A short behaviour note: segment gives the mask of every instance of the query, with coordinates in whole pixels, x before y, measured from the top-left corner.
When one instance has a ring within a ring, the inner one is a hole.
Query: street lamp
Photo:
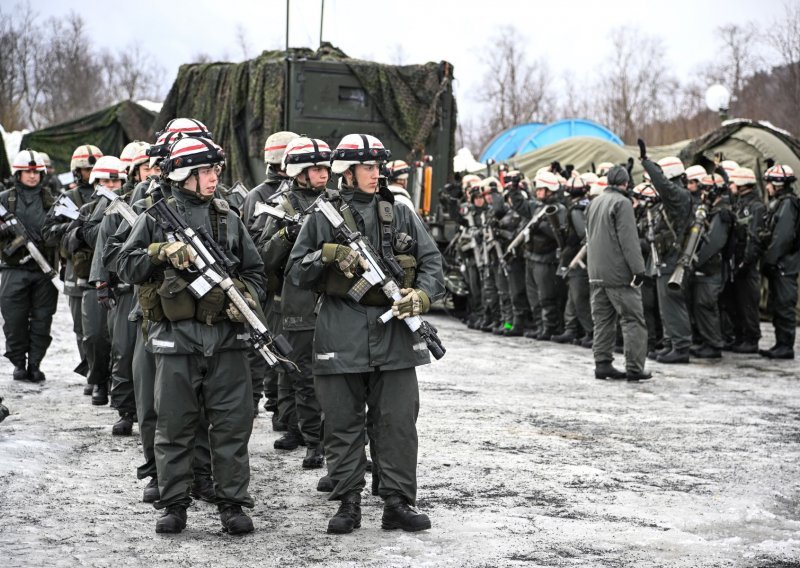
[[[724,86],[720,84],[715,84],[708,88],[705,95],[705,98],[707,106],[711,111],[719,113],[721,122],[728,119],[728,115],[731,95],[729,90]]]

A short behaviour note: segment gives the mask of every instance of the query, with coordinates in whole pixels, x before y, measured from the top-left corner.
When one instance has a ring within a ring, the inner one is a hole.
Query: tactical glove
[[[640,160],[648,159],[647,158],[647,156],[646,145],[643,139],[640,138],[636,140],[639,147],[640,153]]]
[[[189,267],[196,256],[195,252],[192,248],[181,242],[174,242],[168,243],[161,242],[157,243],[153,243],[148,246],[148,254],[155,263],[163,263],[169,261],[176,269],[185,269]]]
[[[398,320],[402,320],[410,316],[416,316],[427,312],[430,307],[430,300],[427,294],[421,289],[404,288],[399,291],[404,296],[392,304],[392,313]]]
[[[8,239],[13,238],[14,234],[15,234],[13,229],[11,225],[5,223],[0,226],[0,239]]]
[[[290,242],[294,242],[297,238],[301,229],[302,225],[298,223],[294,223],[286,227],[282,228],[279,232],[282,238],[283,238]]]
[[[354,278],[357,267],[361,267],[364,271],[368,269],[368,263],[354,250],[346,245],[341,245],[334,243],[324,243],[322,247],[322,260],[323,264],[329,264],[333,263],[347,278]]]
[[[634,275],[630,285],[633,289],[634,288],[638,289],[639,288],[643,285],[645,277],[643,273],[638,273]]]
[[[243,323],[247,320],[238,308],[231,302],[225,312],[227,316],[231,321],[239,323]],[[252,309],[256,309],[256,303],[252,297],[248,292],[244,292],[243,296],[248,306]]]
[[[97,300],[105,309],[110,311],[116,304],[116,299],[115,295],[107,282],[99,282],[96,284]]]

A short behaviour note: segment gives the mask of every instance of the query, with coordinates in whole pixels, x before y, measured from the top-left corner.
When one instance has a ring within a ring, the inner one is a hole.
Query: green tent
[[[81,144],[94,144],[105,154],[118,156],[126,144],[135,140],[153,141],[154,135],[151,127],[156,114],[131,101],[124,101],[92,114],[26,134],[23,138],[20,147],[48,153],[53,166],[57,172],[68,172],[73,150]]]

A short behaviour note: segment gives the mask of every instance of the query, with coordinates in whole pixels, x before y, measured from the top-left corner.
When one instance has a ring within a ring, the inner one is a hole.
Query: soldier
[[[94,191],[89,179],[92,169],[96,162],[104,154],[94,145],[83,145],[76,148],[71,158],[70,167],[77,185],[66,192],[58,202],[48,211],[42,231],[45,241],[60,243],[73,219],[58,211],[56,206],[63,200],[72,207],[78,208],[91,201]],[[88,288],[88,258],[83,252],[78,256],[69,253],[62,247],[60,251],[61,257],[65,262],[64,273],[64,294],[68,297],[78,349],[81,361],[74,371],[88,377],[88,365],[84,348],[82,318],[82,303],[83,291]],[[83,392],[87,395],[94,395],[94,383],[88,383]],[[98,393],[98,403],[106,404],[102,400],[102,393]],[[76,270],[76,260],[78,265]]]
[[[506,258],[506,273],[513,314],[512,326],[503,329],[503,336],[522,336],[531,323],[532,316],[526,293],[526,276],[525,261],[521,246],[518,252]],[[529,221],[532,215],[532,210],[526,182],[519,171],[514,170],[507,173],[505,177],[506,185],[505,200],[508,207],[507,213],[500,222],[500,226],[507,231],[516,232]]]
[[[93,385],[92,405],[107,405],[109,400],[108,394],[111,377],[111,344],[108,321],[108,310],[100,300],[100,296],[109,294],[107,288],[98,289],[90,281],[91,269],[95,246],[95,239],[103,213],[97,211],[100,201],[94,189],[101,186],[112,192],[119,192],[127,177],[125,167],[119,159],[113,156],[102,156],[93,166],[89,181],[93,188],[93,193],[89,202],[80,207],[80,217],[70,224],[62,239],[62,245],[74,260],[75,274],[86,282],[81,304],[81,312],[84,350],[88,366],[88,382]]]
[[[797,231],[800,226],[800,199],[795,195],[793,185],[796,178],[791,168],[786,165],[776,165],[766,171],[764,178],[770,198],[767,223],[770,236],[762,259],[764,273],[767,278],[769,287],[768,306],[775,332],[776,344],[769,349],[760,349],[758,354],[771,359],[794,359],[794,352],[796,317],[795,311],[798,299],[797,278],[800,267],[800,236]]]
[[[642,307],[640,288],[644,281],[645,266],[640,248],[633,208],[627,192],[629,177],[627,170],[621,166],[614,166],[607,173],[608,187],[594,200],[587,210],[588,271],[591,288],[591,306],[594,329],[593,351],[595,362],[595,377],[599,379],[626,379],[636,381],[651,379],[651,374],[644,371],[647,350],[646,329]],[[618,317],[621,321],[626,363],[625,372],[615,369],[612,364]]]
[[[563,242],[561,230],[565,225],[567,215],[566,208],[558,200],[559,181],[554,173],[541,169],[534,179],[537,203],[531,212],[533,217],[544,207],[551,206],[556,207],[556,213],[549,220],[545,214],[530,230],[530,238],[525,256],[529,266],[528,277],[532,276],[535,283],[542,315],[542,324],[540,333],[534,337],[545,342],[563,331],[563,305],[561,300],[563,284],[556,274]]]
[[[408,182],[411,169],[405,161],[401,160],[396,160],[386,163],[385,170],[389,189],[395,197],[395,202],[405,205],[413,211],[417,211],[413,203],[410,195],[408,191]]]
[[[756,176],[750,168],[739,168],[730,173],[731,190],[737,196],[734,207],[736,221],[734,226],[735,242],[733,265],[734,272],[732,281],[727,284],[723,296],[723,302],[731,316],[729,320],[731,324],[733,341],[730,350],[737,353],[757,353],[759,340],[761,336],[759,307],[761,287],[760,257],[763,251],[761,244],[761,236],[765,220],[766,210],[756,187]]]
[[[195,251],[181,242],[168,242],[165,233],[149,214],[140,216],[119,252],[117,267],[123,281],[139,284],[139,301],[146,316],[153,322],[148,334],[148,346],[156,360],[155,403],[157,415],[155,450],[160,497],[155,506],[166,511],[156,524],[157,533],[178,533],[185,528],[189,498],[194,439],[200,413],[203,408],[211,425],[208,431],[214,475],[216,497],[223,529],[232,535],[253,532],[252,520],[242,511],[242,506],[253,507],[253,501],[248,493],[249,473],[248,443],[252,428],[252,388],[244,355],[247,346],[242,314],[217,285],[197,301],[185,288]],[[174,184],[169,205],[193,227],[204,227],[235,264],[233,271],[249,304],[262,294],[262,264],[255,246],[238,216],[224,200],[214,199],[221,163],[224,159],[221,148],[205,138],[184,138],[173,143],[163,169]]]
[[[647,158],[645,142],[639,140],[640,156],[642,164],[662,202],[662,215],[655,229],[656,245],[661,265],[657,283],[658,301],[663,328],[665,348],[657,354],[657,361],[668,364],[689,363],[689,348],[691,344],[691,324],[683,290],[673,290],[667,285],[683,249],[684,239],[692,219],[692,196],[685,186],[685,170],[681,160],[672,156],[663,158],[656,163]]]
[[[460,261],[469,290],[467,323],[469,328],[476,329],[487,323],[485,319],[486,313],[485,307],[482,301],[481,274],[486,261],[485,249],[482,243],[481,224],[481,217],[487,207],[482,188],[478,186],[472,186],[468,191],[468,201],[460,207],[458,223],[462,226],[461,235],[456,243],[459,248]]]
[[[297,372],[280,372],[278,382],[278,403],[280,415],[289,427],[286,434],[274,442],[275,449],[292,450],[302,444],[307,446],[307,453],[301,464],[304,469],[321,468],[324,464],[324,453],[321,441],[321,412],[314,388],[314,378],[311,369],[318,294],[311,290],[300,289],[283,276],[289,254],[310,208],[326,187],[329,177],[331,150],[323,140],[298,137],[287,144],[283,169],[293,181],[290,191],[280,197],[277,209],[292,217],[301,216],[299,220],[289,221],[273,218],[267,220],[259,245],[266,272],[283,282],[281,296],[281,326],[294,350],[289,357],[297,366]]]
[[[691,292],[692,308],[700,341],[694,341],[700,346],[690,348],[691,355],[698,358],[721,358],[722,341],[719,308],[719,298],[723,283],[728,273],[726,262],[727,247],[734,220],[729,204],[722,198],[727,190],[727,183],[719,174],[705,175],[700,181],[703,205],[709,209],[706,219],[707,228],[703,242],[698,251],[690,284]]]
[[[57,197],[63,193],[62,185],[56,174],[50,158],[48,154],[44,152],[39,152],[40,155],[45,165],[46,170],[43,176],[43,185],[48,188],[53,197]]]
[[[661,214],[661,207],[658,194],[649,182],[644,182],[633,188],[633,204],[637,220],[642,253],[647,267],[643,284],[641,289],[643,309],[648,335],[648,358],[655,359],[655,352],[661,346],[662,336],[662,329],[659,312],[657,293],[657,279],[660,263],[654,261],[653,256],[655,245],[655,227]]]
[[[2,273],[0,280],[0,311],[3,317],[3,329],[6,340],[6,350],[4,354],[14,366],[13,379],[37,382],[46,380],[40,366],[52,339],[50,334],[52,319],[57,306],[58,291],[48,277],[29,256],[25,246],[20,246],[9,255],[9,246],[14,237],[13,229],[7,225],[0,229],[0,269]],[[42,229],[46,214],[54,200],[42,179],[45,168],[40,156],[30,150],[24,150],[18,153],[11,164],[14,182],[14,186],[0,193],[0,202],[10,214],[14,215],[45,258],[53,262],[58,242],[48,242],[43,238]]]
[[[280,131],[270,135],[265,141],[264,156],[266,167],[266,179],[250,191],[245,199],[242,211],[242,218],[251,235],[255,238],[260,234],[267,220],[266,216],[255,216],[256,203],[267,203],[283,187],[289,183],[289,178],[283,169],[282,159],[289,142],[299,136],[291,131]],[[256,413],[262,390],[266,398],[264,410],[272,413],[272,427],[274,431],[288,431],[288,426],[278,412],[278,371],[268,368],[261,357],[251,350],[248,354],[254,386],[254,405]],[[281,319],[280,306],[280,282],[274,278],[268,278],[267,283],[266,299],[262,307],[268,327],[275,330],[280,324]]]
[[[328,525],[328,533],[348,533],[361,526],[360,493],[365,484],[366,459],[364,451],[365,421],[371,425],[373,475],[379,474],[378,492],[384,500],[382,528],[415,531],[431,528],[429,517],[412,509],[416,500],[417,433],[415,424],[419,407],[419,393],[414,367],[431,361],[426,348],[400,319],[424,313],[444,291],[441,256],[418,216],[405,207],[392,205],[392,194],[384,190],[377,194],[381,162],[390,157],[380,141],[372,136],[353,134],[345,136],[333,154],[332,171],[343,176],[339,202],[347,226],[359,232],[384,259],[397,254],[396,261],[405,267],[400,299],[392,304],[376,286],[357,303],[347,296],[358,268],[364,266],[364,260],[349,246],[337,243],[330,222],[318,211],[306,219],[290,255],[286,275],[299,288],[325,289],[315,329],[313,370],[317,395],[325,416],[325,444],[328,472],[335,486],[328,499],[340,501],[339,509]],[[396,317],[383,325],[377,319],[390,305]]]
[[[574,342],[586,348],[590,348],[593,340],[593,324],[591,319],[590,288],[585,259],[570,269],[570,265],[585,243],[586,232],[585,219],[586,211],[589,201],[587,197],[588,185],[573,171],[573,176],[566,182],[566,190],[568,197],[566,230],[565,235],[565,248],[560,259],[559,274],[568,280],[568,300],[565,312],[565,333],[551,337],[553,341],[560,343]],[[571,310],[572,318],[567,316]]]

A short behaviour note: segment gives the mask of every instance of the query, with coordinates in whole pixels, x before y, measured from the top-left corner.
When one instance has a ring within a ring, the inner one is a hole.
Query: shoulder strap
[[[295,215],[297,210],[295,206],[290,197],[291,193],[282,195],[279,199],[279,203],[286,213],[291,216]]]
[[[8,200],[8,211],[12,214],[16,214],[17,200],[17,191],[16,187],[12,186],[9,191]]]

